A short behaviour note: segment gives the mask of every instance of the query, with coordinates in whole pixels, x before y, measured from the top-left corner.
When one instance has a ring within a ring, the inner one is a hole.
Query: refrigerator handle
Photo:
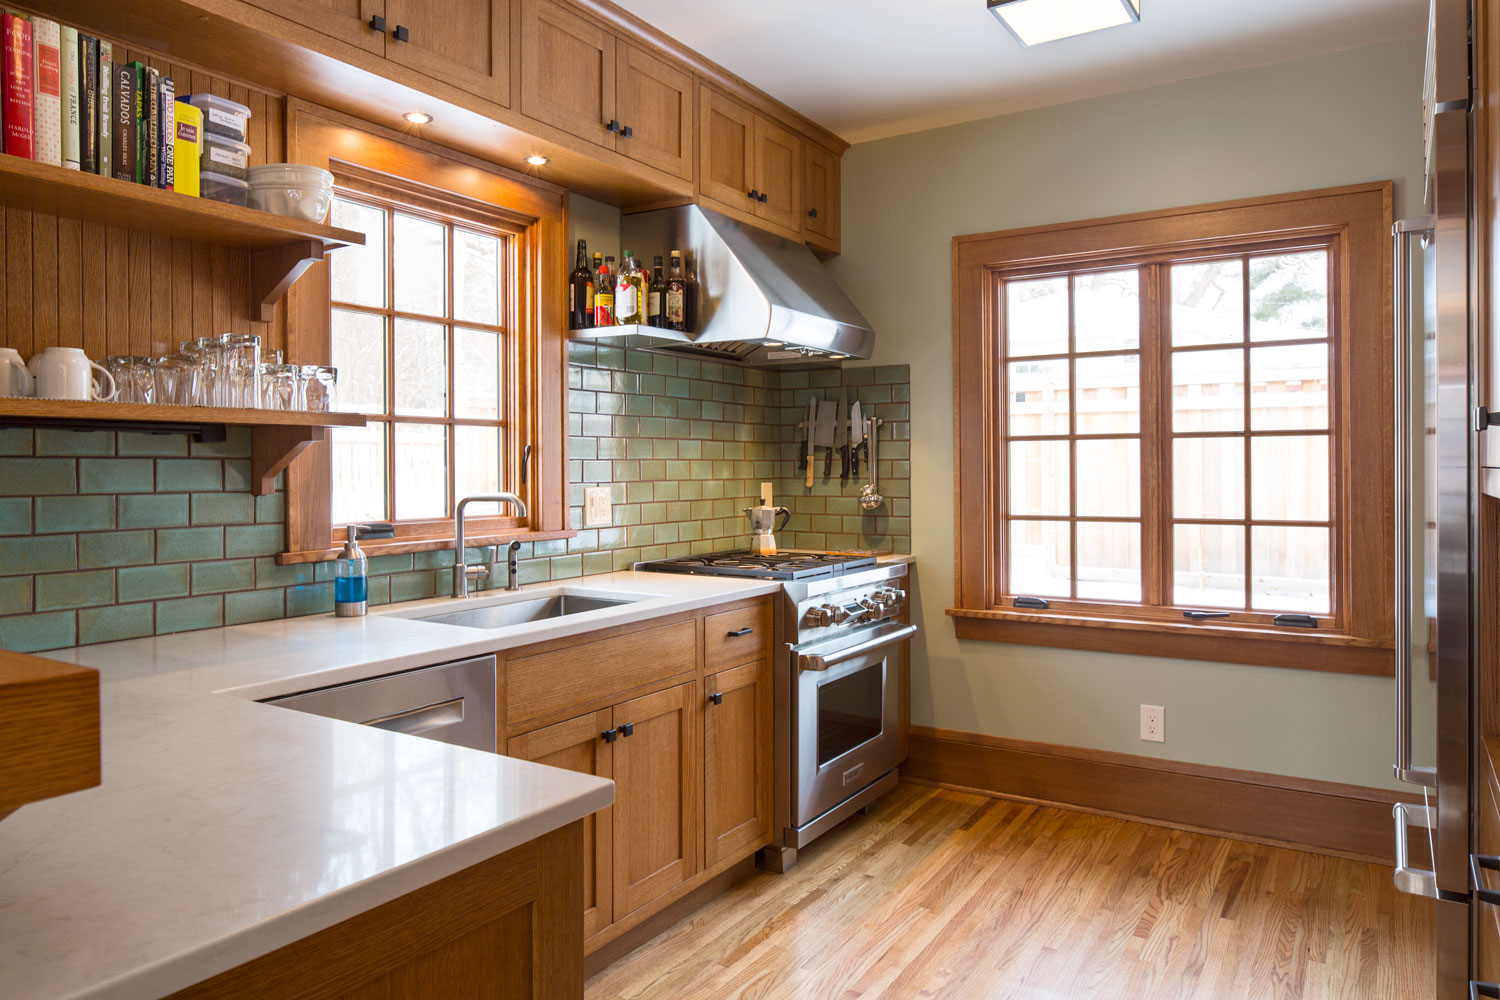
[[[1394,654],[1396,757],[1393,769],[1396,779],[1430,788],[1437,785],[1436,767],[1413,767],[1412,760],[1411,530],[1410,511],[1411,467],[1411,393],[1410,372],[1411,328],[1408,295],[1410,280],[1410,243],[1412,235],[1432,233],[1436,224],[1435,216],[1425,216],[1397,221],[1393,227],[1393,280],[1394,492]],[[1398,815],[1398,836],[1404,837],[1404,827]]]
[[[1413,825],[1430,830],[1435,820],[1433,807],[1402,802],[1397,802],[1392,809],[1395,822],[1395,861],[1394,882],[1397,890],[1413,895],[1436,899],[1438,895],[1435,872],[1429,870],[1410,867],[1409,860],[1408,827]]]

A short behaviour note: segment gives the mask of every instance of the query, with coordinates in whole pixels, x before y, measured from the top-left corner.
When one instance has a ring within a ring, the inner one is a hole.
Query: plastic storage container
[[[246,140],[248,119],[253,116],[251,110],[246,106],[224,98],[209,94],[195,94],[184,98],[190,104],[201,109],[204,115],[203,129],[205,134],[219,136],[241,142]]]
[[[200,175],[200,198],[242,206],[246,206],[248,198],[249,186],[246,181],[213,172],[205,172]]]
[[[241,180],[248,180],[250,145],[218,135],[206,134],[202,138],[202,149],[200,159],[200,171],[206,173],[210,172]]]

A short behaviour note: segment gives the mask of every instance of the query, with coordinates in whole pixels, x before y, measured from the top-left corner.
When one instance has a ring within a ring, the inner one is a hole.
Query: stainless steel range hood
[[[683,333],[647,326],[603,327],[570,332],[572,339],[600,340],[653,350],[758,367],[835,366],[845,358],[868,359],[874,350],[874,331],[808,248],[740,223],[710,210],[691,205],[624,216],[622,223],[622,245],[647,264],[655,255],[681,249],[698,284],[697,333]]]

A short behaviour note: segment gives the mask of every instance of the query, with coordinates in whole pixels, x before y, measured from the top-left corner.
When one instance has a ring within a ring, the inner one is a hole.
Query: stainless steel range
[[[761,853],[761,864],[782,872],[795,863],[797,850],[896,786],[901,755],[902,687],[907,641],[917,628],[897,619],[906,602],[906,564],[879,565],[872,555],[791,550],[775,556],[755,556],[744,550],[637,563],[636,570],[779,579],[784,582],[777,612],[776,713],[776,821],[781,840]]]

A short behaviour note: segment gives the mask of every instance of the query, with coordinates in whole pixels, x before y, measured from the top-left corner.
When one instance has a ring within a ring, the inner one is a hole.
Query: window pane
[[[394,225],[394,252],[395,308],[399,311],[441,316],[445,313],[446,295],[446,252],[445,227],[441,224],[397,213]]]
[[[1172,473],[1173,495],[1173,513],[1176,518],[1237,519],[1244,517],[1245,493],[1244,438],[1191,438],[1174,440]]]
[[[1252,527],[1252,559],[1255,572],[1252,582],[1252,607],[1258,610],[1325,614],[1329,612],[1330,531],[1324,527]]]
[[[395,426],[395,516],[400,519],[434,518],[447,516],[451,510],[448,501],[448,447],[446,426],[438,425],[400,423]]]
[[[1329,518],[1329,468],[1328,439],[1327,435],[1254,437],[1251,444],[1252,478],[1252,518],[1258,520],[1324,521]]]
[[[1139,441],[1135,439],[1080,439],[1076,443],[1077,514],[1085,516],[1140,516],[1140,486]],[[1082,541],[1080,536],[1080,558],[1082,553]]]
[[[1070,511],[1070,488],[1068,471],[1069,449],[1067,441],[1010,442],[1008,474],[1010,486],[1009,514],[1046,514],[1067,516]]]
[[[492,332],[457,328],[455,332],[455,415],[459,417],[486,419],[499,419],[500,353],[499,335]]]
[[[336,227],[359,231],[365,234],[366,242],[363,246],[351,245],[330,254],[331,297],[334,301],[380,308],[386,305],[385,287],[387,270],[387,261],[385,236],[386,214],[384,210],[339,198],[333,201],[331,224]]]
[[[1245,604],[1244,551],[1245,539],[1243,526],[1175,525],[1173,532],[1174,591],[1172,600],[1176,605],[1230,608],[1243,608]]]
[[[1071,592],[1070,581],[1070,532],[1068,522],[1046,521],[1011,521],[1009,537],[1009,583],[1011,592],[1020,595],[1053,596],[1069,596]]]
[[[406,415],[447,416],[447,351],[445,326],[402,319],[397,319],[395,326],[395,413]]]
[[[386,424],[373,422],[363,427],[334,427],[331,434],[332,474],[331,518],[334,524],[386,519],[388,515],[386,507]]]
[[[1130,270],[1078,275],[1074,277],[1074,304],[1075,350],[1079,352],[1134,349],[1139,346],[1139,279],[1137,270]]]
[[[1069,434],[1068,404],[1068,363],[1065,358],[1038,362],[1016,362],[1008,365],[1008,406],[1009,418],[1007,430],[1009,436]]]
[[[458,320],[491,325],[500,325],[499,289],[500,285],[500,241],[493,236],[456,229],[454,233],[454,280],[455,316]]]
[[[340,410],[363,413],[386,413],[386,341],[384,317],[336,309],[332,312],[330,360],[338,370],[338,401]]]
[[[500,429],[493,427],[456,426],[455,431],[455,456],[456,500],[469,495],[497,492],[500,488]],[[466,514],[492,516],[501,513],[512,515],[518,512],[508,505],[501,511],[497,503],[475,503],[466,507]]]
[[[1243,341],[1243,267],[1239,259],[1175,265],[1171,268],[1172,322],[1171,343],[1175,346],[1220,343],[1237,343]]]
[[[1137,602],[1141,600],[1140,561],[1140,526],[1134,523],[1079,522],[1077,526],[1078,562],[1077,597],[1084,598]]]
[[[1173,429],[1177,432],[1235,430],[1243,430],[1244,382],[1244,354],[1242,350],[1174,352],[1172,360],[1173,384]]]
[[[1255,340],[1277,340],[1324,336],[1328,334],[1327,271],[1326,251],[1250,258],[1250,339]]]
[[[1067,353],[1068,349],[1067,278],[1006,282],[1006,305],[1007,353],[1011,356]]]
[[[1139,426],[1140,402],[1139,354],[1079,358],[1075,362],[1075,397],[1077,433],[1135,433]]]
[[[1328,427],[1329,351],[1325,343],[1294,346],[1258,348],[1250,350],[1251,380],[1251,425],[1253,429],[1323,429]]]

